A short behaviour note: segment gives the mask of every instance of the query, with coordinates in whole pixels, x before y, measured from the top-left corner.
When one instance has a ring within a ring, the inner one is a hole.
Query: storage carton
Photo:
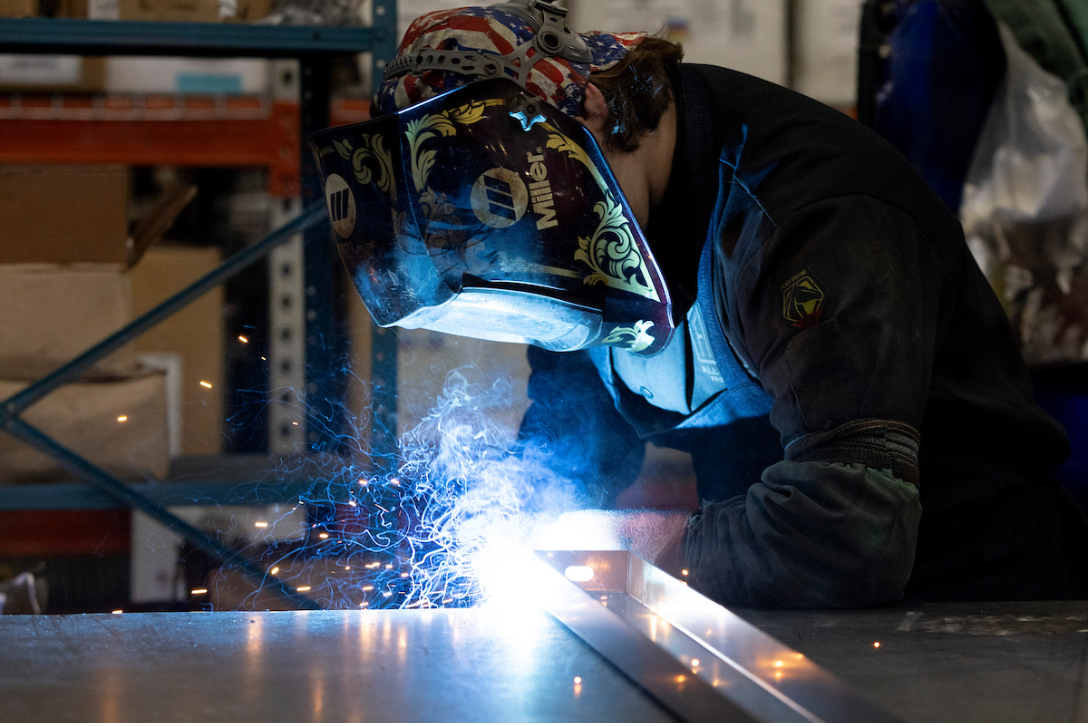
[[[222,287],[217,287],[139,337],[135,344],[137,352],[158,353],[178,353],[181,357],[182,452],[186,455],[210,455],[220,453],[222,446],[224,363],[224,299]],[[141,261],[131,272],[134,313],[140,315],[216,268],[221,260],[220,250],[214,248],[156,245],[150,248]]]
[[[5,18],[13,18],[34,17],[38,15],[39,9],[39,5],[38,0],[0,0],[0,17]]]
[[[60,387],[21,414],[22,419],[105,471],[125,481],[139,481],[165,478],[169,467],[165,378],[162,373],[156,372],[119,381],[76,383]],[[73,481],[77,480],[51,458],[5,433],[0,433],[0,483]],[[7,399],[26,386],[26,382],[0,380],[0,401]]]
[[[71,55],[3,54],[0,58],[0,90],[22,93],[102,93],[105,89],[105,59],[98,57],[83,57]]]
[[[73,263],[94,262],[128,264],[130,255],[128,227],[129,178],[127,168],[120,166],[40,166],[12,165],[0,167],[0,263]]]
[[[121,266],[92,264],[65,266],[41,264],[0,265],[0,378],[33,380],[49,373],[127,324],[132,318],[131,283]],[[96,364],[86,375],[97,378],[130,376],[137,370],[132,346],[126,346]]]
[[[219,0],[119,0],[118,6],[120,20],[157,21],[190,22],[219,22]]]

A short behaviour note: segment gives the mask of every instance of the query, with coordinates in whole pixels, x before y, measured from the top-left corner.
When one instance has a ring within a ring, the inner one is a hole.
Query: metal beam
[[[0,51],[23,53],[64,53],[84,55],[175,55],[217,57],[295,58],[305,54],[353,54],[395,43],[395,24],[372,27],[278,26],[255,24],[177,22],[108,21],[50,18],[22,18],[18,19],[0,19]]]
[[[304,609],[322,609],[319,604],[297,593],[284,582],[271,577],[263,569],[255,565],[232,549],[212,539],[208,535],[156,504],[22,420],[15,418],[7,421],[4,427],[5,431],[30,446],[52,457],[66,469],[110,496],[125,506],[138,509],[172,529],[202,551],[225,563],[239,568],[249,577],[264,586],[271,578],[284,594]]]

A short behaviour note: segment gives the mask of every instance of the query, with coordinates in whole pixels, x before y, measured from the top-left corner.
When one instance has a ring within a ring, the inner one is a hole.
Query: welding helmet
[[[375,109],[385,114],[369,122],[324,130],[310,138],[341,256],[367,308],[379,325],[426,329],[494,341],[531,343],[558,352],[608,344],[648,356],[664,348],[674,328],[669,294],[641,229],[592,135],[553,101],[581,100],[577,57],[592,61],[594,51],[563,25],[561,14],[544,2],[461,9],[481,14],[434,13],[413,23],[375,99]],[[485,27],[500,35],[513,24],[523,41],[503,55],[448,47],[420,49],[419,39],[430,34],[416,26],[441,26],[460,39]],[[569,74],[544,91],[534,77],[544,62],[560,61]],[[596,42],[616,46],[597,33]],[[520,11],[540,21],[531,24]]]

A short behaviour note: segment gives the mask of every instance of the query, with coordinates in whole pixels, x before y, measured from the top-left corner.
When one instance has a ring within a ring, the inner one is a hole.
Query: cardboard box
[[[17,263],[73,263],[96,262],[127,265],[130,261],[130,245],[128,231],[129,178],[127,168],[120,166],[80,166],[0,166],[0,264]]]
[[[67,18],[84,19],[88,18],[89,6],[89,0],[57,0],[55,12],[54,16],[60,18]]]
[[[181,399],[182,452],[186,455],[211,455],[220,453],[222,448],[222,423],[224,418],[223,387],[225,376],[223,288],[217,287],[141,336],[135,342],[136,352],[180,354],[182,360]],[[221,260],[220,250],[213,248],[154,245],[130,273],[134,313],[140,315],[216,268]],[[201,381],[213,385],[209,390]]]
[[[124,481],[139,481],[165,478],[169,467],[165,378],[160,372],[118,381],[69,384],[56,390],[23,413],[24,420],[102,469]],[[4,433],[0,433],[0,483],[74,481],[74,477],[63,470],[54,460]],[[2,380],[0,384],[0,400],[5,400],[25,387],[28,383]]]
[[[0,17],[5,18],[13,18],[34,17],[38,15],[39,11],[39,5],[38,0],[0,0]]]
[[[172,57],[138,57],[110,57],[106,59],[106,92],[120,94],[145,94],[166,93],[256,95],[268,93],[270,85],[269,61],[262,59],[211,59]]]
[[[0,56],[0,90],[24,93],[102,93],[105,89],[105,59],[100,57],[84,57],[67,55],[4,54]]]
[[[236,14],[232,17],[223,19],[232,22],[252,22],[263,18],[270,14],[273,3],[272,0],[238,0]]]
[[[220,22],[219,0],[118,0],[118,11],[120,20],[189,22]]]
[[[130,322],[132,318],[131,281],[119,265],[0,265],[0,378],[33,380],[49,373]],[[94,378],[125,377],[133,375],[137,369],[132,346],[126,346],[95,365],[87,375]]]

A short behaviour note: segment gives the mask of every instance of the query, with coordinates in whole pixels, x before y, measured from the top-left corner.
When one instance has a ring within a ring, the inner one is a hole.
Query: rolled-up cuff
[[[785,459],[799,462],[817,462],[847,464],[862,464],[873,469],[890,469],[898,478],[919,486],[918,454],[921,434],[914,428],[901,422],[877,419],[861,419],[834,428],[829,431],[810,434],[795,440],[786,447]]]

